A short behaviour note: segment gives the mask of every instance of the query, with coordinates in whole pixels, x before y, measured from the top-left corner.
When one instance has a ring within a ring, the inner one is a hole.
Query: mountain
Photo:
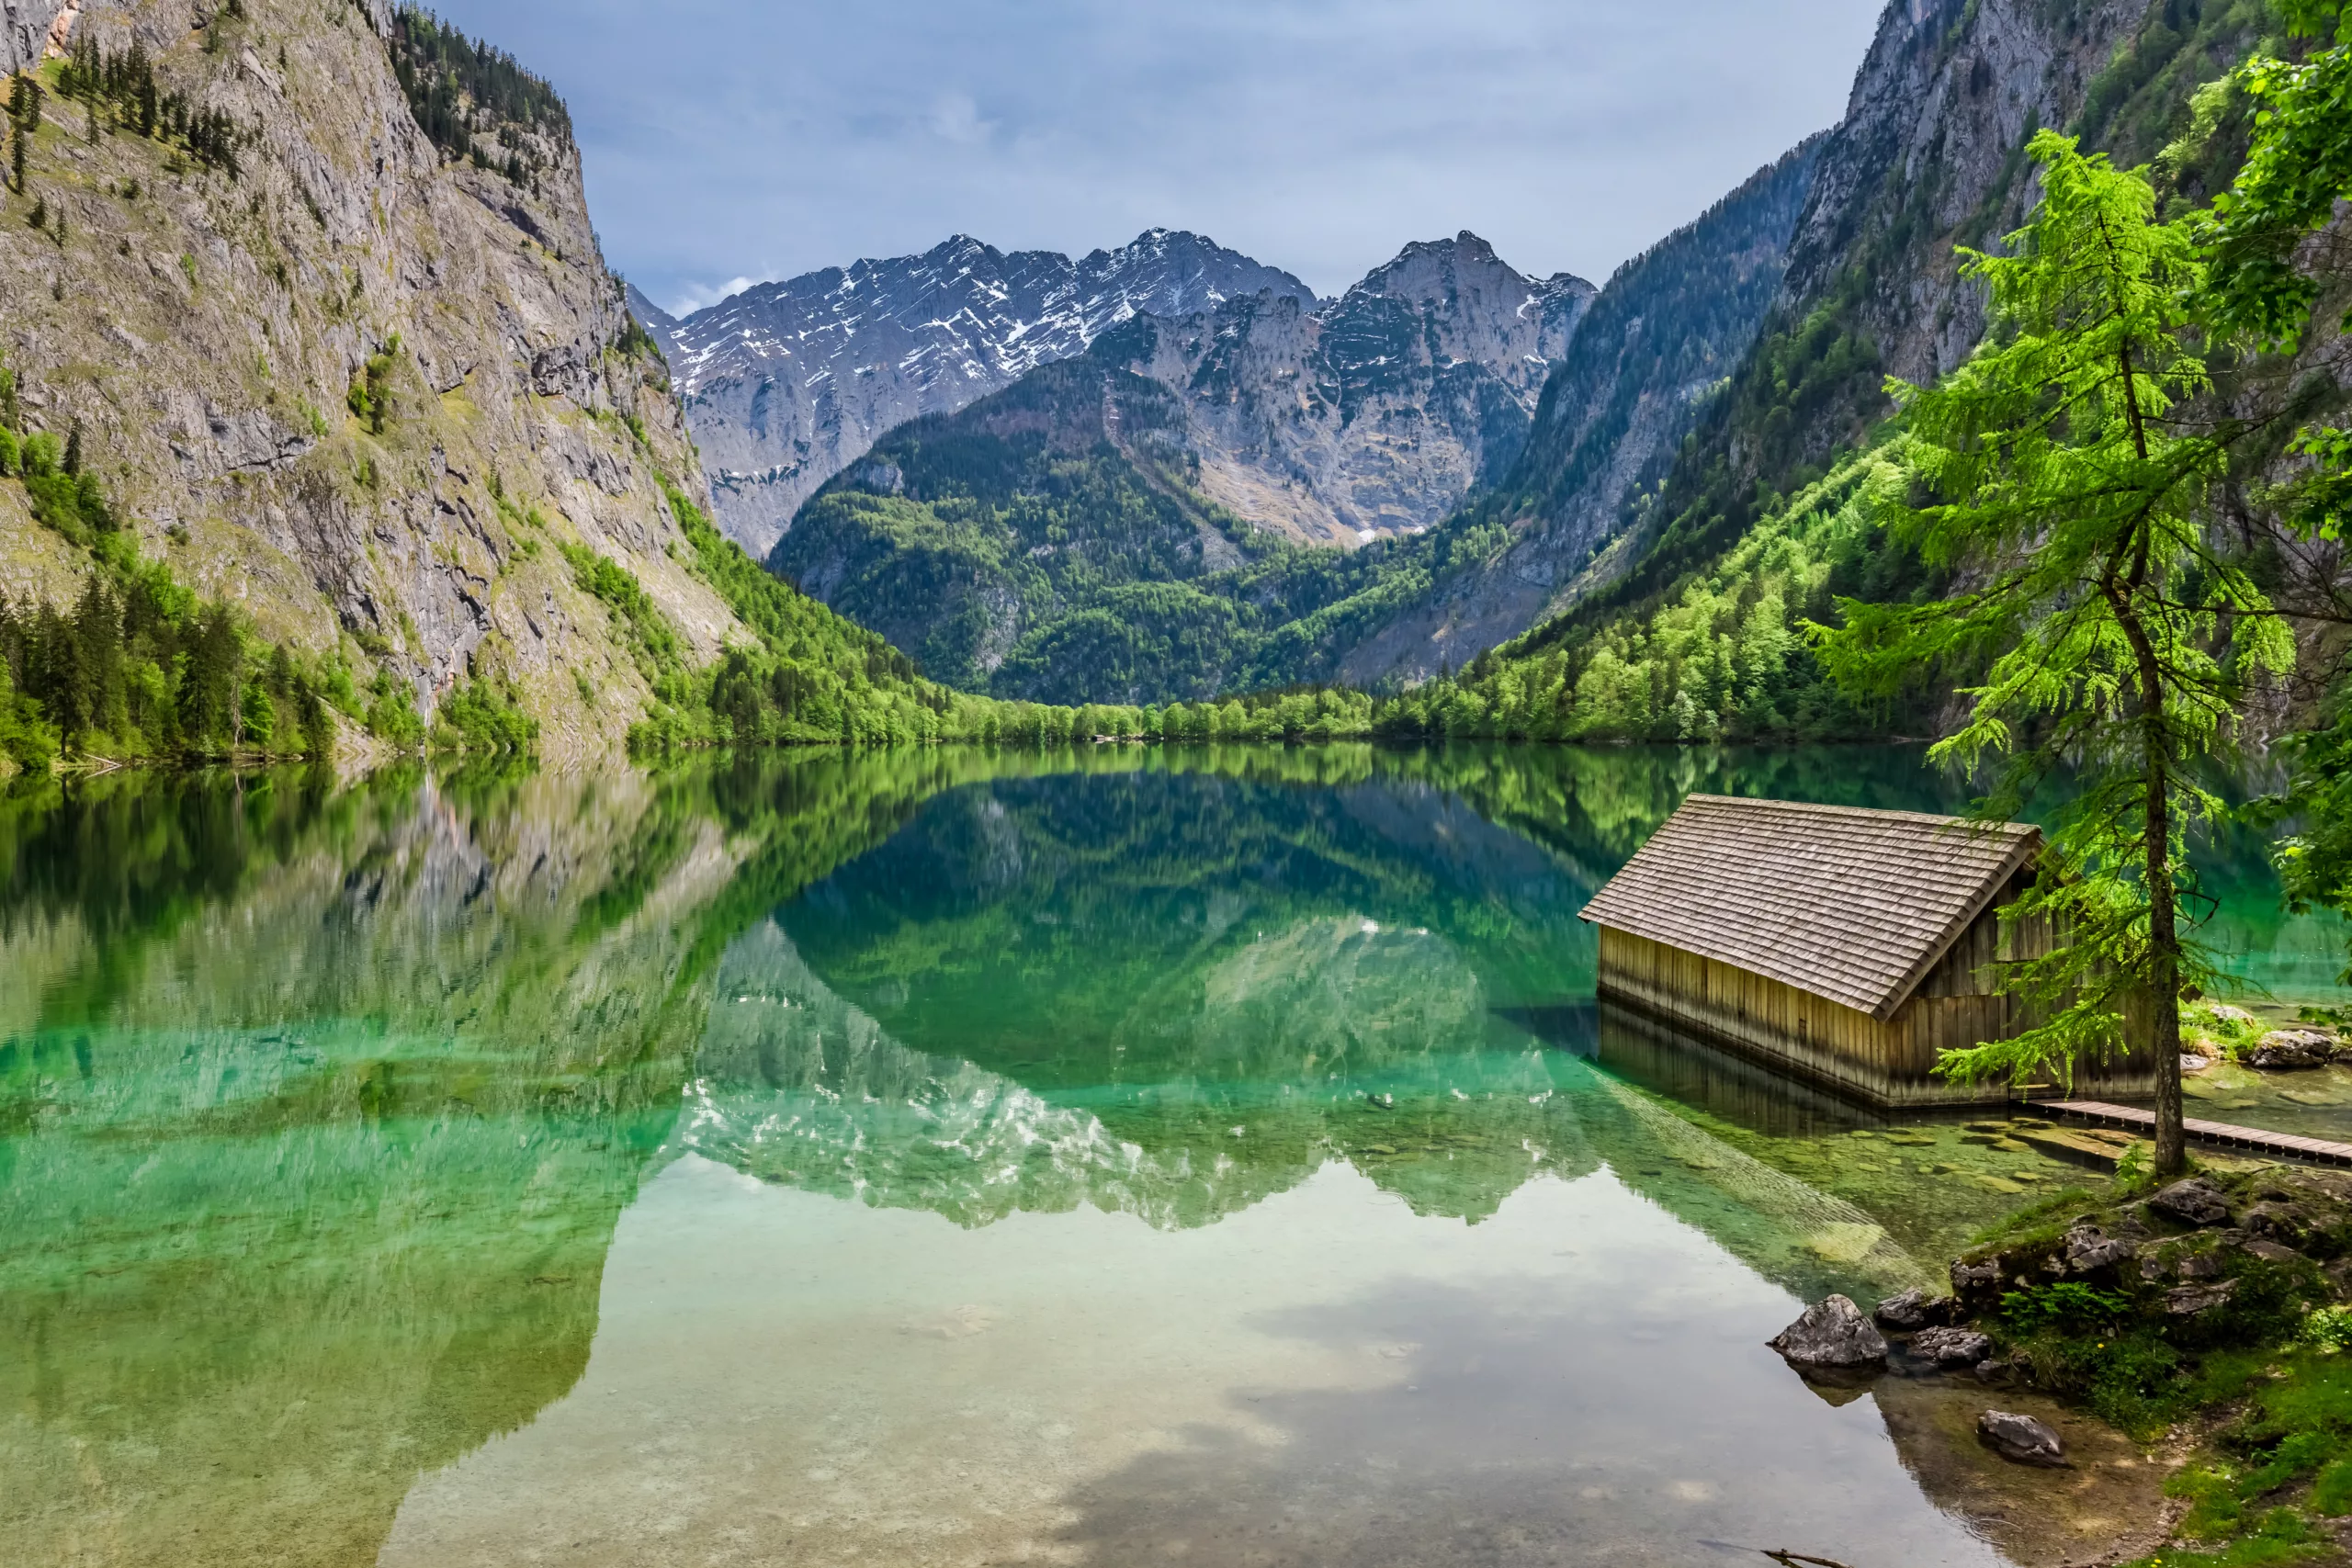
[[[1479,482],[1492,482],[1520,453],[1548,361],[1566,350],[1594,291],[1572,276],[1532,282],[1503,265],[1485,243],[1469,235],[1410,248],[1338,299],[1312,311],[1266,292],[1177,321],[1140,313],[1100,333],[1084,355],[1042,367],[991,398],[896,428],[809,501],[770,555],[771,567],[821,601],[908,649],[932,676],[968,690],[1038,701],[1136,703],[1203,696],[1292,677],[1308,618],[1335,603],[1424,581],[1428,550],[1413,541]]]
[[[1599,293],[1563,358],[1547,377],[1524,448],[1498,482],[1473,505],[1459,525],[1506,525],[1508,541],[1493,552],[1472,552],[1473,564],[1345,651],[1339,671],[1356,685],[1428,677],[1519,634],[1559,607],[1587,567],[1623,530],[1628,497],[1671,461],[1683,438],[1753,341],[1780,289],[1788,242],[1808,192],[1822,138],[1816,135],[1764,168],[1691,222],[1621,266]]]
[[[1524,279],[1474,235],[1414,247],[1318,310],[1272,297],[1233,299],[1185,321],[1138,316],[1094,343],[1088,378],[1124,372],[1108,401],[1151,446],[1091,423],[1038,441],[1066,466],[976,494],[964,482],[976,465],[1003,479],[1030,459],[972,454],[1027,425],[990,408],[895,433],[813,500],[771,555],[771,565],[849,616],[885,630],[951,684],[1065,701],[1114,693],[1127,701],[1205,694],[1216,677],[1250,685],[1342,678],[1359,684],[1426,677],[1528,630],[1625,523],[1629,495],[1658,474],[1753,340],[1780,288],[1781,265],[1823,139],[1810,139],[1594,288],[1577,278]],[[1133,649],[1150,648],[1165,689],[1114,678],[1136,658],[1084,616],[1141,615]],[[1138,512],[1091,512],[1066,465],[1099,457],[1092,482],[1152,500]],[[1364,558],[1343,565],[1269,547],[1270,536],[1306,545],[1384,541]],[[978,528],[1036,564],[982,569],[964,553]],[[1185,581],[1221,607],[1163,592],[1102,597],[1110,588]],[[1159,508],[1157,555],[1118,532]],[[889,494],[891,508],[849,502],[856,493]],[[1060,532],[1026,540],[1023,522]],[[1074,400],[1039,388],[1043,403]]]
[[[25,188],[0,193],[0,772],[45,762],[55,745],[116,758],[411,747],[437,724],[469,741],[581,751],[614,746],[648,715],[684,714],[670,730],[695,735],[722,648],[787,658],[767,687],[797,734],[911,733],[949,722],[951,704],[873,637],[775,583],[699,519],[707,499],[668,372],[599,254],[568,113],[551,88],[506,55],[387,1],[245,0],[234,6],[150,0],[74,7],[7,0],[0,46],[17,51],[56,22],[72,52],[42,67],[41,112],[16,127]]]
[[[260,637],[367,682],[379,671],[424,716],[475,677],[513,685],[552,727],[551,739],[616,740],[649,690],[624,633],[576,582],[559,545],[587,550],[633,575],[689,649],[711,655],[735,626],[725,605],[669,553],[681,541],[655,474],[694,475],[691,450],[654,355],[631,353],[622,292],[599,258],[568,118],[548,91],[492,108],[494,71],[471,53],[442,66],[465,86],[442,97],[441,141],[426,133],[396,68],[448,39],[413,12],[301,0],[248,0],[236,11],[150,2],[70,11],[73,46],[130,75],[137,50],[158,92],[223,118],[226,147],[181,132],[164,115],[142,129],[137,90],[76,93],[52,65],[47,110],[0,231],[0,336],[27,433],[74,433],[136,547],[204,597],[236,603]],[[93,562],[66,525],[42,526],[30,492],[0,483],[0,589],[72,605]],[[456,150],[471,134],[499,150],[498,166]]]
[[[2223,74],[2275,25],[2263,0],[2115,0],[2052,6],[2039,0],[1918,0],[1889,6],[1854,82],[1846,116],[1823,142],[1778,295],[1756,344],[1668,474],[1645,528],[1623,554],[1623,581],[1594,604],[1597,612],[1654,595],[1724,548],[1867,438],[1893,408],[1883,389],[1887,375],[1924,384],[1962,362],[1984,332],[1982,292],[1958,278],[1954,245],[1988,248],[2021,224],[2037,197],[2023,147],[2039,126],[2060,126],[2125,167],[2149,162],[2188,126],[2190,94]],[[2172,199],[2198,205],[2228,184],[2244,146],[2242,129],[2177,172]]]
[[[1123,333],[1122,347],[1133,368],[1167,385],[1183,399],[1203,493],[1239,517],[1304,543],[1351,545],[1432,525],[1476,487],[1494,482],[1520,455],[1549,367],[1567,353],[1598,291],[1572,274],[1529,279],[1504,264],[1486,242],[1466,231],[1450,241],[1414,243],[1329,304],[1310,310],[1290,296],[1234,297],[1188,319],[1152,319],[1149,336]]]
[[[2022,224],[2038,195],[2023,149],[2039,126],[2059,127],[2123,167],[2150,164],[2167,212],[2203,206],[2231,183],[2248,146],[2244,99],[2202,127],[2191,100],[2269,36],[2276,21],[2261,0],[2120,0],[2056,6],[2035,0],[1922,0],[1890,6],[1857,77],[1846,117],[1821,144],[1778,295],[1754,344],[1572,609],[1471,664],[1464,680],[1430,682],[1382,716],[1390,733],[1747,740],[1928,732],[1940,721],[1932,689],[1889,709],[1857,710],[1821,674],[1798,624],[1836,619],[1836,598],[1899,602],[1940,585],[1918,559],[1886,545],[1871,491],[1902,483],[1902,471],[1873,446],[1892,408],[1884,378],[1928,382],[1965,360],[1984,331],[1983,295],[1957,276],[1955,245],[1988,249]],[[2340,335],[2312,333],[2296,365],[2261,370],[2320,404],[2347,396]],[[2324,248],[2312,254],[2340,294],[2341,269]]]
[[[679,320],[640,302],[638,315],[664,344],[710,478],[721,526],[757,555],[772,547],[803,501],[891,428],[923,414],[954,412],[1046,364],[1081,353],[1102,331],[1139,312],[1182,318],[1235,297],[1272,296],[1314,305],[1315,293],[1297,278],[1187,232],[1152,230],[1118,250],[1097,250],[1075,261],[1056,252],[1002,252],[960,234],[920,255],[859,262],[754,288]]]

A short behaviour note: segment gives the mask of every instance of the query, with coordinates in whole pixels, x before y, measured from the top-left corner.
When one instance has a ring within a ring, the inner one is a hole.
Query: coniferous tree
[[[196,615],[180,682],[178,719],[188,746],[198,750],[215,750],[235,743],[237,701],[242,651],[232,615],[224,605],[209,605]]]
[[[2233,432],[2188,423],[2182,406],[2211,385],[2189,337],[2189,303],[2204,276],[2187,224],[2156,222],[2154,192],[2141,171],[2119,171],[2046,130],[2029,147],[2042,170],[2044,197],[2006,257],[1962,251],[1962,273],[1987,285],[1995,321],[1988,346],[1931,389],[1889,383],[1907,418],[1910,477],[1927,503],[1892,505],[1889,533],[1938,568],[1974,567],[1981,585],[1931,604],[1867,604],[1841,599],[1842,629],[1813,628],[1832,674],[1871,694],[1992,655],[1964,727],[1929,752],[1972,772],[1985,759],[2005,759],[2002,784],[1981,809],[2007,818],[2045,778],[2068,769],[2076,791],[2055,822],[2042,876],[2008,914],[2055,924],[2064,938],[2052,956],[2011,964],[2007,983],[2051,1010],[2048,1021],[2012,1039],[1944,1053],[1937,1069],[1964,1080],[2009,1077],[2018,1083],[2134,1045],[2149,1055],[2157,1080],[2155,1169],[2167,1176],[2185,1168],[2177,1002],[2185,985],[2211,987],[2218,976],[2181,914],[2194,886],[2187,840],[2221,806],[2199,781],[2199,763],[2233,736],[2247,679],[2292,667],[2294,640],[2242,565],[2209,547],[2200,510],[2225,467]]]

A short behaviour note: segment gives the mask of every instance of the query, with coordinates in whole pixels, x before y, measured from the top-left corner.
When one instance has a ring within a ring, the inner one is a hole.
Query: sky
[[[1569,270],[1597,282],[1842,110],[1882,0],[432,0],[436,10],[553,81],[570,104],[606,259],[660,305],[680,310],[711,303],[751,282],[925,249],[962,232],[1003,249],[1088,250],[1121,244],[1150,227],[1193,230],[1335,294],[1410,243],[1473,230],[1531,276]]]

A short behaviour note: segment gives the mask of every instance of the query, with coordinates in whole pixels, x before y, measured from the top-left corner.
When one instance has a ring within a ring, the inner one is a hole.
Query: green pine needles
[[[2124,1050],[2124,1015],[2143,1016],[2159,1084],[2157,1168],[2182,1167],[2177,997],[2185,984],[2210,984],[2214,969],[2184,931],[2188,839],[2221,807],[2199,781],[2203,761],[2231,744],[2247,682],[2293,667],[2293,637],[2244,567],[2210,544],[2203,513],[2238,430],[2187,410],[2211,384],[2189,314],[2205,270],[2188,224],[2159,222],[2149,181],[2046,130],[2029,147],[2042,170],[2045,197],[2006,256],[1962,251],[1963,272],[1989,288],[1995,330],[1987,346],[1933,389],[1889,382],[1906,420],[1911,493],[1888,509],[1886,528],[1935,567],[1970,567],[1979,580],[1964,592],[1918,604],[1839,604],[1843,627],[1809,627],[1831,672],[1855,690],[1887,693],[1928,672],[1981,669],[1966,723],[1930,753],[1973,773],[1989,760],[2004,764],[1984,814],[2007,818],[2047,776],[2065,769],[2076,791],[2055,820],[2042,877],[2009,914],[2014,922],[2053,922],[2064,938],[2050,956],[2013,964],[2007,983],[2044,1010],[2045,1021],[2015,1038],[1945,1054],[1939,1070],[1963,1080],[2059,1075]]]

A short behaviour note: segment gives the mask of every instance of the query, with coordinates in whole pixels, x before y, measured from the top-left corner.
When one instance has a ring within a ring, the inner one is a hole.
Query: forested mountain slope
[[[1188,232],[1150,230],[1127,245],[1074,259],[1053,252],[1002,252],[959,234],[921,255],[866,261],[754,287],[678,321],[635,295],[632,305],[667,348],[713,485],[722,527],[758,555],[769,549],[804,500],[892,427],[924,414],[952,412],[1009,385],[1036,367],[1081,353],[1098,333],[1141,310],[1179,318],[1261,292],[1313,307],[1315,293],[1296,278]]]
[[[1266,608],[1242,601],[1231,574],[1256,562],[1306,555],[1218,510],[1197,488],[1198,466],[1182,396],[1124,365],[1123,344],[1154,341],[1156,327],[1139,320],[1099,341],[1090,354],[1045,367],[968,409],[901,425],[808,502],[769,561],[807,592],[905,648],[931,675],[963,688],[1043,700],[1136,702],[1209,696],[1239,680]],[[1338,550],[1313,552],[1338,564]]]

